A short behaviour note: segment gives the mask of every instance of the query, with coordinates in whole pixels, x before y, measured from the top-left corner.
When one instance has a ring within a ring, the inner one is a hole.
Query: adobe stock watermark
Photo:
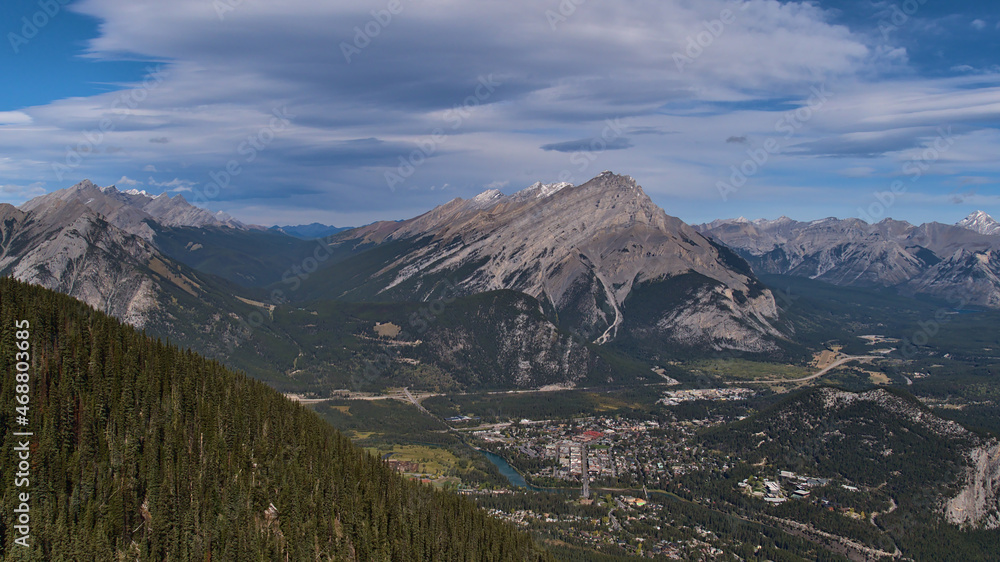
[[[405,7],[401,0],[389,0],[385,8],[370,11],[372,18],[362,26],[356,26],[352,29],[355,32],[351,42],[343,41],[338,45],[347,63],[352,64],[352,57],[358,55],[371,44],[374,39],[381,35],[382,31],[394,21],[394,17],[402,13]]]
[[[547,9],[544,14],[549,25],[552,31],[556,31],[559,24],[564,23],[575,14],[578,8],[587,2],[587,0],[561,0],[557,7],[557,11]]]
[[[910,182],[916,182],[954,145],[955,139],[952,133],[951,126],[937,128],[938,136],[918,154],[902,164],[901,170],[904,175],[909,176]],[[875,224],[883,219],[890,208],[895,204],[898,197],[907,191],[907,184],[902,180],[897,179],[891,182],[887,190],[873,192],[874,201],[866,207],[858,207],[859,218],[870,224]]]
[[[570,157],[570,163],[576,166],[577,173],[584,174],[593,163],[617,141],[624,138],[625,130],[629,124],[620,118],[605,119],[605,125],[599,136],[592,138],[587,148],[573,152]],[[575,183],[573,171],[568,168],[561,171],[557,177],[557,182],[564,182]]]
[[[67,146],[64,162],[51,162],[51,168],[60,182],[83,163],[85,156],[94,153],[105,142],[107,134],[116,130],[117,126],[131,116],[133,111],[145,101],[151,91],[159,87],[170,73],[161,66],[146,67],[147,74],[140,87],[121,92],[109,106],[109,115],[100,119],[95,129],[82,131],[83,140],[75,145]]]
[[[894,4],[890,5],[888,9],[888,17],[880,19],[878,23],[878,27],[883,39],[887,41],[890,33],[907,24],[911,19],[928,0],[905,0],[900,5]]]
[[[192,192],[192,203],[198,205],[204,205],[210,200],[216,198],[222,190],[229,186],[231,182],[243,172],[243,165],[251,163],[256,159],[260,152],[267,148],[275,139],[279,133],[288,127],[295,115],[289,113],[286,106],[272,109],[272,116],[267,125],[260,128],[255,134],[249,135],[236,147],[236,152],[243,158],[239,159],[233,158],[227,161],[224,167],[208,172],[210,180],[202,191],[196,188]]]
[[[730,166],[731,173],[728,182],[721,180],[716,183],[717,189],[723,201],[727,201],[730,196],[736,193],[769,162],[772,156],[780,154],[784,148],[783,143],[791,138],[824,107],[833,94],[827,90],[825,84],[810,87],[811,93],[805,104],[792,111],[786,113],[773,124],[775,132],[784,134],[780,137],[768,137],[760,147],[746,149],[747,158],[740,164]]]
[[[737,13],[728,8],[720,11],[718,18],[702,22],[703,29],[694,34],[687,37],[685,47],[683,52],[676,51],[672,54],[672,58],[679,72],[683,72],[686,66],[693,64],[724,32],[726,28],[737,21]],[[738,11],[744,11],[749,7],[749,3],[743,3]]]
[[[417,147],[407,155],[398,157],[399,165],[393,170],[387,170],[384,175],[387,185],[391,191],[395,192],[396,186],[403,183],[414,174],[416,170],[438,151],[441,145],[446,142],[449,137],[443,127],[437,127],[431,131],[431,134],[417,141]],[[473,92],[460,103],[445,112],[443,118],[449,125],[450,131],[455,131],[462,127],[463,123],[471,116],[474,109],[489,100],[493,95],[498,87],[502,86],[502,82],[495,80],[493,74],[478,77],[478,83]]]
[[[19,22],[20,28],[16,31],[9,32],[7,37],[14,54],[19,54],[22,47],[26,45],[33,39],[56,17],[62,12],[64,7],[69,4],[71,0],[40,0],[36,3],[39,9],[29,16],[23,16]]]

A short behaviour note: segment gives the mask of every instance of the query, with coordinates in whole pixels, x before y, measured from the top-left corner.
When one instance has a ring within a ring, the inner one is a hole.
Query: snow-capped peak
[[[473,201],[479,203],[485,203],[490,202],[499,198],[503,197],[503,193],[497,189],[489,189],[477,195],[473,198]]]
[[[151,197],[148,192],[144,190],[140,190],[136,189],[132,189],[126,190],[124,193],[135,196],[142,196]]]
[[[988,214],[981,210],[977,210],[966,217],[957,223],[958,226],[986,235],[1000,235],[1000,224]]]
[[[573,184],[566,182],[561,182],[545,184],[540,181],[518,192],[513,196],[518,199],[542,198],[547,197],[567,187],[572,187]]]
[[[504,198],[504,194],[497,189],[489,189],[475,196],[466,203],[466,208],[477,209],[485,209],[491,207],[501,199]]]

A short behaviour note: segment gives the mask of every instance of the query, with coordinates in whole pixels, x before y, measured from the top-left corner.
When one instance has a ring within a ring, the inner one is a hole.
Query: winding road
[[[869,360],[882,359],[885,357],[879,356],[845,356],[836,360],[816,373],[808,376],[795,379],[759,380],[755,380],[749,381],[745,380],[728,382],[728,384],[753,384],[762,383],[769,384],[792,383],[801,383],[810,381],[820,377],[826,374],[830,371],[848,362],[856,360]]]

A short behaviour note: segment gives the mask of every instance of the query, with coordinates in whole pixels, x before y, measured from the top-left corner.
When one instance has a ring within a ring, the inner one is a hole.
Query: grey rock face
[[[738,271],[721,256],[718,248],[681,220],[670,216],[654,204],[632,178],[606,172],[580,186],[536,184],[508,197],[493,189],[470,200],[456,199],[412,220],[395,223],[377,223],[357,230],[354,234],[368,243],[431,236],[434,241],[393,261],[374,277],[386,291],[423,277],[442,277],[461,272],[455,282],[465,294],[498,289],[516,289],[539,299],[561,315],[573,318],[573,328],[601,344],[616,337],[625,318],[622,305],[637,285],[695,272],[717,284],[717,299],[695,299],[676,310],[666,311],[664,337],[688,344],[708,339],[726,347],[767,348],[765,341],[778,335],[770,323],[778,316],[773,297],[749,272]],[[724,320],[736,316],[756,319],[751,332],[732,339],[733,327]]]
[[[990,529],[1000,528],[1000,444],[994,440],[969,452],[969,463],[963,487],[958,494],[947,501],[944,506],[945,517],[951,523],[969,528]]]
[[[125,231],[151,241],[154,234],[147,221],[151,220],[166,226],[190,226],[194,227],[223,226],[234,228],[248,228],[225,213],[215,213],[190,205],[182,195],[170,196],[163,194],[154,197],[138,190],[120,191],[114,186],[98,187],[87,179],[73,186],[35,198],[22,205],[19,209],[29,212],[47,208],[59,202],[85,207],[105,218],[109,223]]]
[[[1000,223],[988,214],[982,211],[976,211],[957,223],[957,226],[971,230],[980,234],[989,235],[1000,235]]]
[[[983,252],[975,252],[962,249],[955,253],[908,282],[903,288],[905,292],[916,294],[926,294],[946,299],[958,306],[974,305],[1000,309],[1000,251],[990,250]]]
[[[116,226],[75,197],[51,197],[41,204],[36,200],[28,211],[0,203],[0,275],[6,275],[67,294],[127,323],[216,357],[236,340],[243,329],[233,311],[242,304],[211,280],[164,255],[148,240]],[[116,208],[119,221],[132,216],[128,207]]]
[[[87,209],[70,203],[60,202],[34,212],[24,212],[7,205],[0,207],[3,246],[0,250],[0,273],[11,275],[20,280],[40,285],[73,296],[100,310],[138,327],[143,327],[158,305],[156,285],[146,273],[147,265],[158,256],[156,250],[145,240],[117,229]]]
[[[946,225],[939,223],[928,223],[918,226],[888,219],[872,225],[857,219],[826,219],[809,222],[799,222],[788,219],[748,221],[744,219],[718,221],[697,227],[705,235],[736,250],[760,272],[795,275],[817,279],[839,285],[895,287],[906,293],[948,297],[961,294],[966,303],[995,307],[1000,306],[994,254],[1000,247],[1000,237],[987,233],[989,226],[982,216],[973,214],[966,225]]]

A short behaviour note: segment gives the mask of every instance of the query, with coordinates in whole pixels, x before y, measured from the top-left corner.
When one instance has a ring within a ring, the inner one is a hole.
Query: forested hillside
[[[62,294],[0,278],[0,417],[2,513],[0,517],[0,544],[3,560],[401,560],[545,560],[550,558],[523,533],[486,515],[471,502],[399,477],[377,459],[359,450],[310,411],[291,402],[268,387],[196,355],[156,341]],[[30,454],[30,548],[14,545],[16,495],[26,490],[15,487],[16,431],[32,431]],[[15,321],[29,320],[31,393],[28,426],[15,425],[15,342]]]

